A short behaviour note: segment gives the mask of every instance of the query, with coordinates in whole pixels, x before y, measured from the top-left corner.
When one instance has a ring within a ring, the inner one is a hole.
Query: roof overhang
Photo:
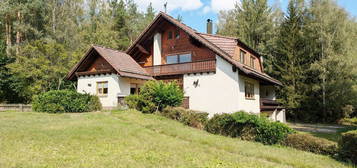
[[[107,58],[109,57],[102,55],[106,53],[101,52],[100,48],[98,48],[99,46],[92,45],[90,48],[77,64],[75,65],[67,75],[65,78],[68,80],[75,80],[77,76],[76,77],[76,73],[81,66],[85,63],[85,59],[86,60],[93,55],[93,52],[97,52],[99,56],[101,56],[104,60],[108,62],[118,75],[125,77],[141,79],[146,80],[153,80],[154,78],[150,75],[146,73],[144,69],[142,69],[142,72],[135,72],[124,70],[122,70],[118,67],[114,65],[112,61]],[[140,65],[137,65],[139,69],[139,66],[141,69]],[[115,59],[119,59],[119,56],[118,58]]]

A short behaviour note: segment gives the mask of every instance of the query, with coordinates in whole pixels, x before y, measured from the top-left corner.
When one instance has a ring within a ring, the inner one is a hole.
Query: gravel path
[[[308,132],[313,132],[330,133],[335,133],[339,130],[338,129],[344,128],[344,126],[338,125],[330,125],[318,124],[314,124],[296,123],[288,123],[289,126],[294,129],[299,131]]]

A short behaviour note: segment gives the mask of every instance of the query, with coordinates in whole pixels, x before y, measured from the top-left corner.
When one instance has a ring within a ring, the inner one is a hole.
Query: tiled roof
[[[232,57],[233,57],[234,53],[234,50],[237,45],[237,42],[235,38],[228,37],[224,37],[215,35],[199,33],[197,33],[218,47],[224,51]]]
[[[117,72],[120,76],[127,77],[149,80],[153,79],[131,56],[123,52],[118,51],[113,49],[103,47],[95,45],[93,45],[89,51],[93,50],[97,51],[99,55],[103,57]],[[81,64],[86,58],[88,58],[90,52],[87,52],[87,53],[81,60],[72,70],[67,76],[68,79],[73,79],[74,75],[74,74]]]

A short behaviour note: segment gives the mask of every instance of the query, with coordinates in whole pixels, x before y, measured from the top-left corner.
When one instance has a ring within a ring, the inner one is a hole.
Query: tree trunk
[[[10,47],[12,46],[11,37],[11,33],[12,31],[11,28],[12,30],[11,25],[10,16],[7,14],[5,18],[5,25],[6,31],[5,31],[6,47],[6,52],[8,56],[10,53]]]
[[[19,28],[17,28],[16,37],[16,55],[20,54],[19,53],[19,49],[21,41],[21,32]],[[21,13],[19,10],[17,13],[17,19],[19,24],[21,24],[22,19],[21,18]]]
[[[56,0],[55,0],[53,5],[54,5],[52,12],[52,26],[53,32],[55,35],[56,29],[56,7],[57,3],[56,5]]]

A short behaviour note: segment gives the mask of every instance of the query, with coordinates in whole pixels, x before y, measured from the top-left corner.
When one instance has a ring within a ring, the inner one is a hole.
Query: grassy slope
[[[247,142],[211,134],[184,126],[177,122],[156,115],[145,115],[135,111],[122,111],[118,112],[109,112],[74,114],[21,113],[17,112],[0,112],[0,167],[129,167],[325,167],[342,167],[346,166],[328,157],[281,147],[264,146],[258,143]]]

